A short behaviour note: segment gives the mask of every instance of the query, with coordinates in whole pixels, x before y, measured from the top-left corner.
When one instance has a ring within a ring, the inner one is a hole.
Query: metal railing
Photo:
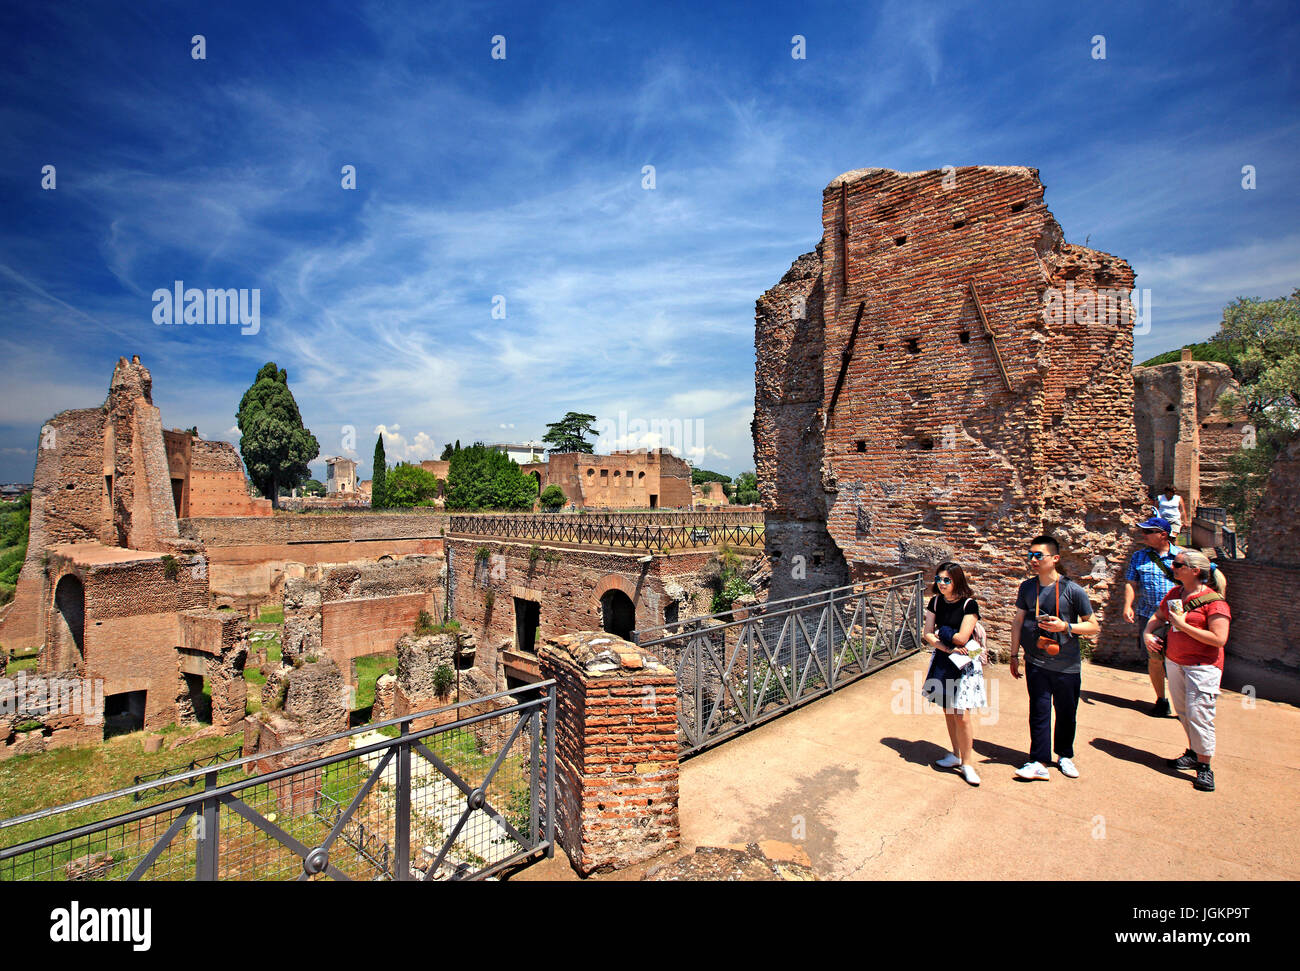
[[[154,782],[153,793],[160,793],[184,786],[193,788],[197,781],[197,775],[194,770],[201,767],[218,766],[226,760],[239,757],[242,751],[242,746],[235,746],[231,748],[216,752],[209,756],[192,759],[189,763],[135,776],[133,780],[133,786],[140,786],[141,783]],[[145,791],[136,791],[133,795],[133,800],[140,803],[145,797]],[[171,777],[178,777],[183,775],[187,777],[182,781],[173,781]]]
[[[602,523],[585,516],[557,516],[453,516],[449,529],[449,535],[478,536],[501,539],[514,539],[647,550],[667,550],[716,547],[723,544],[761,549],[765,527],[760,523],[671,525]]]
[[[454,711],[456,704],[340,733],[2,821],[0,835],[58,830],[0,849],[0,880],[259,880],[327,878],[346,880],[432,880],[481,878],[553,850],[555,822],[555,681],[546,681],[473,701],[499,707],[441,725],[416,727]],[[204,779],[203,791],[117,814],[107,814],[134,799],[198,780]],[[251,771],[268,759],[283,766],[245,779],[230,779],[231,769]],[[292,753],[304,758],[295,764],[283,764]]]
[[[678,685],[678,728],[683,758],[843,686],[920,649],[923,614],[921,573],[913,573],[872,583],[862,583],[638,631],[632,637],[676,673]]]

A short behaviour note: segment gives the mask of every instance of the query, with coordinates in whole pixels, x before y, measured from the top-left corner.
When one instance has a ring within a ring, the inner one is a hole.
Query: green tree
[[[700,485],[706,482],[717,481],[726,484],[730,484],[732,480],[730,476],[708,470],[700,469],[692,469],[692,485]]]
[[[323,496],[326,492],[325,486],[318,480],[311,478],[305,481],[300,488],[304,496]]]
[[[567,499],[561,487],[557,485],[553,484],[547,486],[540,495],[539,500],[542,507],[552,511],[558,509],[564,505]]]
[[[436,477],[418,465],[399,463],[388,473],[385,483],[386,499],[388,507],[410,507],[429,503],[437,496],[438,486]]]
[[[372,466],[371,509],[381,509],[387,506],[386,480],[387,465],[382,433],[378,435],[373,457]]]
[[[1229,479],[1219,492],[1219,502],[1233,517],[1239,531],[1248,537],[1276,456],[1300,431],[1300,288],[1289,296],[1274,299],[1238,298],[1225,308],[1223,320],[1213,340],[1234,357],[1230,363],[1241,392],[1221,398],[1221,408],[1226,415],[1239,407],[1244,409],[1254,432],[1253,447],[1244,447],[1229,458]]]
[[[548,432],[542,436],[542,441],[550,444],[549,453],[567,453],[572,452],[593,453],[593,445],[587,441],[587,436],[597,434],[594,426],[596,415],[568,412],[559,422],[547,424]]]
[[[452,443],[446,443],[440,457],[441,462],[449,460],[451,455],[454,451]]]
[[[756,475],[752,472],[743,472],[736,479],[733,495],[731,498],[734,503],[742,505],[757,504],[760,500]]]
[[[447,508],[467,510],[490,509],[531,509],[536,493],[536,480],[532,476],[523,472],[517,464],[502,452],[489,448],[481,443],[475,443],[472,447],[455,450],[449,460],[449,471],[447,479]]]
[[[287,372],[269,361],[259,371],[253,384],[242,397],[237,415],[237,425],[241,433],[240,450],[251,480],[276,508],[280,487],[295,488],[310,475],[308,465],[319,453],[319,442],[303,424],[301,414],[287,382]]]

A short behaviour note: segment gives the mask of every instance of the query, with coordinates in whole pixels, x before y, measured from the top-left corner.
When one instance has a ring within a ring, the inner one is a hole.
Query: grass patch
[[[259,614],[258,623],[280,625],[284,623],[284,613],[282,605],[262,605],[259,610]]]
[[[373,707],[375,696],[376,683],[379,677],[386,673],[395,673],[397,662],[396,654],[381,654],[357,658],[354,662],[357,680],[356,698],[354,708],[359,710]]]
[[[166,749],[150,754],[143,752],[142,743],[145,732],[135,732],[108,739],[100,744],[56,749],[46,752],[12,757],[0,763],[0,818],[10,818],[132,785],[135,775],[155,772],[228,749],[242,740],[242,733],[221,737],[199,739],[172,751]],[[12,845],[177,796],[175,791],[136,803],[127,798],[0,831],[0,845]],[[181,729],[177,726],[169,726],[169,730],[151,734],[171,734]]]

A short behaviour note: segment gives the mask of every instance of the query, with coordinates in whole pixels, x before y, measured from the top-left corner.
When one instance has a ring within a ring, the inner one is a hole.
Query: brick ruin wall
[[[1214,362],[1182,361],[1133,369],[1135,388],[1135,418],[1142,478],[1149,497],[1172,484],[1187,504],[1190,515],[1202,503],[1222,505],[1216,491],[1226,483],[1229,458],[1242,446],[1245,415],[1239,408],[1225,414],[1221,407],[1224,395],[1240,390],[1227,365]]]
[[[664,508],[690,508],[692,504],[690,467],[685,461],[662,449],[646,451],[626,451],[603,455],[580,453],[551,454],[547,463],[536,463],[524,467],[526,471],[538,471],[542,490],[553,483],[563,490],[567,500],[585,508],[650,508],[653,495],[655,507]]]
[[[182,611],[208,608],[207,583],[177,556],[178,569],[170,570],[162,557],[143,554],[139,559],[97,564],[78,562],[72,553],[77,547],[61,547],[51,554],[50,587],[56,592],[66,576],[81,587],[81,643],[79,651],[73,639],[65,635],[66,625],[55,597],[46,622],[52,634],[49,645],[40,653],[40,673],[51,675],[62,670],[75,670],[88,679],[102,679],[104,697],[139,691],[145,691],[144,726],[151,729],[177,722],[178,647],[182,645]]]
[[[13,606],[0,624],[0,643],[9,648],[37,647],[45,641],[46,587],[43,562],[51,546],[69,543],[98,542],[106,545],[165,552],[177,546],[178,530],[159,413],[151,400],[151,375],[138,361],[121,358],[114,370],[107,399],[102,407],[61,412],[42,427],[37,444],[27,556],[19,578]]]
[[[716,559],[716,552],[690,552],[656,555],[649,565],[638,562],[643,553],[547,547],[536,559],[530,556],[531,543],[451,538],[447,544],[453,591],[453,616],[477,641],[475,665],[502,686],[507,667],[535,674],[535,661],[515,650],[516,599],[536,602],[542,637],[573,631],[603,628],[602,596],[609,590],[619,589],[633,602],[637,630],[665,624],[665,610],[675,603],[681,619],[711,612],[711,594],[705,580]],[[477,558],[480,547],[488,551],[487,561]]]
[[[282,597],[282,584],[287,563],[312,565],[374,559],[387,555],[441,555],[447,517],[436,515],[358,513],[354,514],[285,515],[263,518],[195,517],[180,521],[181,536],[205,547],[209,562],[210,585],[215,603],[247,608]]]
[[[359,657],[395,651],[398,638],[414,629],[421,611],[427,611],[435,623],[441,622],[445,577],[443,557],[415,555],[400,559],[317,566],[301,570],[301,575],[287,578],[284,585],[284,619],[282,650],[284,659],[314,657],[335,661],[347,686],[357,686],[353,662]]]
[[[174,499],[178,517],[230,516],[272,516],[273,510],[269,500],[253,498],[249,490],[242,461],[234,446],[224,441],[206,441],[179,430],[168,430],[163,432]]]
[[[928,571],[949,557],[963,563],[983,604],[995,647],[1005,647],[1027,541],[1044,530],[1061,540],[1063,571],[1083,584],[1105,616],[1099,656],[1132,655],[1133,632],[1119,621],[1123,563],[1132,549],[1131,522],[1144,503],[1133,420],[1131,269],[1123,260],[1067,243],[1045,204],[1036,170],[1017,167],[972,167],[918,174],[869,169],[847,173],[829,184],[823,198],[823,239],[816,252],[804,255],[756,305],[755,457],[767,516],[767,549],[774,560],[771,598],[810,592],[836,583],[917,569]],[[1009,391],[971,293],[972,282],[1006,368]],[[1113,299],[1112,313],[1095,312],[1098,290]],[[791,562],[804,556],[806,577],[795,580]]]

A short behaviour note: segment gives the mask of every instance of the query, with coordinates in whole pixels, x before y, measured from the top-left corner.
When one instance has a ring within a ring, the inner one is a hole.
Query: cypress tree
[[[386,459],[382,435],[382,432],[378,437],[374,452],[372,478],[372,509],[381,509],[387,507],[386,482]]]

